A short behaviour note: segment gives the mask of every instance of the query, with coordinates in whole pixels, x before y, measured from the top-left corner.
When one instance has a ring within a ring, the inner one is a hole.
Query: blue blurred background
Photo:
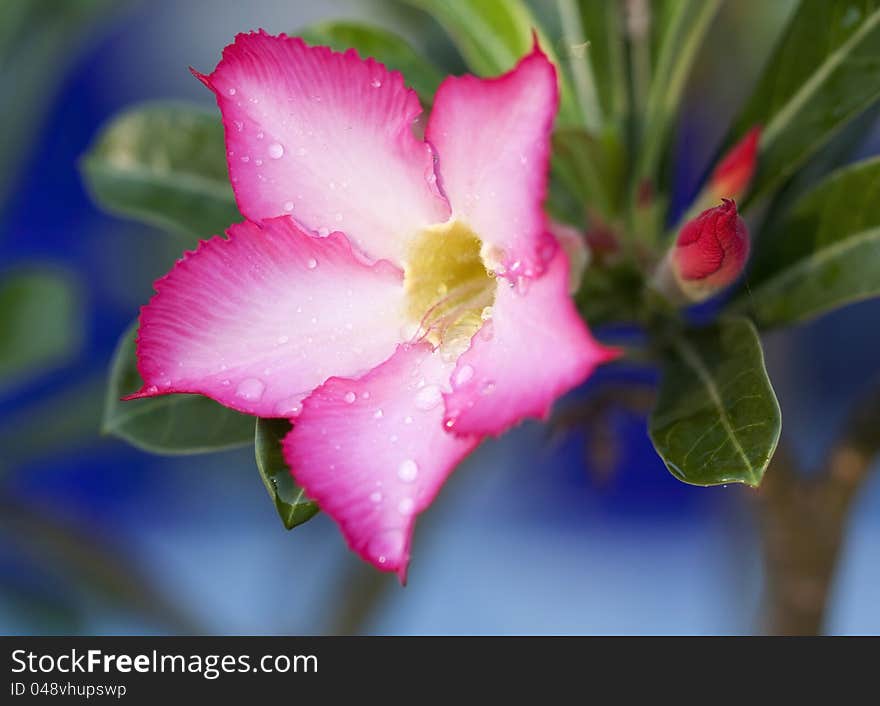
[[[81,332],[80,346],[33,378],[0,384],[0,633],[103,634],[201,632],[223,634],[326,633],[749,633],[759,629],[762,587],[761,559],[750,492],[738,487],[703,489],[683,485],[671,477],[653,451],[641,417],[616,409],[608,417],[621,452],[610,474],[583,434],[529,423],[482,447],[462,465],[418,526],[408,587],[373,571],[348,552],[336,527],[323,515],[289,533],[282,528],[255,468],[252,449],[195,457],[153,457],[98,433],[105,374],[115,343],[181,247],[148,228],[99,213],[84,192],[76,164],[102,124],[123,107],[148,98],[181,98],[212,106],[211,97],[186,69],[210,70],[236,32],[259,27],[279,33],[325,18],[364,18],[387,25],[422,47],[432,28],[384,3],[206,0],[144,2],[109,2],[96,22],[71,23],[29,74],[39,90],[2,91],[2,115],[26,112],[26,120],[4,127],[0,154],[6,191],[0,194],[0,278],[34,267],[64,274],[77,293],[69,314]],[[802,328],[766,338],[768,365],[782,405],[786,433],[806,467],[819,462],[857,392],[878,372],[880,302],[849,307]],[[783,21],[787,3],[728,2],[688,94],[675,168],[679,200],[692,193],[718,141],[766,55],[773,24]],[[828,629],[835,633],[879,633],[880,474],[875,473],[858,502],[834,591]],[[560,404],[563,410],[622,373],[607,372]],[[626,380],[650,384],[650,372],[629,371]],[[880,151],[875,132],[860,149],[865,154]],[[6,54],[1,72],[24,71]]]

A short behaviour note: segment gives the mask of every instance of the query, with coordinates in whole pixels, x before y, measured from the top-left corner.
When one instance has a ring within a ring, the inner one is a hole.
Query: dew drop
[[[280,345],[286,344],[289,340],[289,336],[283,335],[278,337],[277,342]]]
[[[301,407],[298,398],[292,398],[283,400],[276,405],[276,413],[281,416],[291,418],[297,417],[301,412]]]
[[[242,132],[244,126],[242,121],[238,120],[233,120],[233,124],[235,128],[238,132]]]
[[[228,89],[228,93],[230,96],[234,96],[236,93],[236,89],[234,88],[230,88]]]
[[[289,212],[293,210],[294,206],[293,202],[291,201],[285,201],[283,205],[283,210],[287,212]]]
[[[384,413],[382,409],[380,409],[382,408],[378,409],[374,412],[373,417],[375,419],[381,419],[384,415]]]
[[[265,388],[264,384],[261,380],[254,378],[247,378],[239,383],[236,389],[236,395],[250,401],[256,401],[261,398]]]
[[[398,511],[401,515],[408,516],[414,513],[414,502],[412,498],[408,497],[404,497],[399,501],[398,506]]]
[[[268,155],[273,159],[278,159],[282,157],[284,153],[284,149],[282,145],[276,142],[269,145],[268,150]]]
[[[307,260],[307,265],[308,269],[312,270],[316,268],[318,264],[317,260],[314,258],[309,258],[308,262]]]
[[[381,87],[382,83],[379,79],[373,79],[375,80],[371,81],[371,85],[373,88],[377,88]]]
[[[372,557],[381,565],[386,564],[389,559],[398,559],[403,555],[405,543],[405,538],[402,531],[394,529],[373,536],[368,543],[367,550],[368,554]]]
[[[397,472],[398,478],[405,483],[410,483],[415,481],[418,475],[418,464],[412,459],[406,459],[399,465]]]
[[[418,409],[425,411],[435,408],[442,400],[442,394],[440,388],[435,385],[429,385],[419,390],[416,395],[415,404]]]
[[[250,160],[249,156],[243,156],[240,158],[242,163],[248,163]]]
[[[480,391],[482,395],[489,395],[495,392],[496,386],[494,382],[488,380],[482,387]]]
[[[353,404],[356,399],[356,395],[354,392],[350,391],[344,395],[344,401],[348,404]]]
[[[370,494],[370,500],[375,504],[381,503],[382,499],[382,493],[378,491],[375,491]]]
[[[473,378],[474,370],[472,366],[466,364],[456,373],[454,382],[457,387],[465,384]]]
[[[325,227],[319,227],[317,233],[319,237],[327,237],[330,233],[330,232],[329,228]]]
[[[406,416],[403,423],[408,425],[412,423],[413,422],[413,418],[410,416]]]

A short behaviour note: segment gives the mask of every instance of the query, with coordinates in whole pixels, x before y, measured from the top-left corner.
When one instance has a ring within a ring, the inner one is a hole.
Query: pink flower
[[[721,205],[706,210],[685,224],[655,277],[655,284],[675,301],[684,302],[699,302],[732,284],[739,276],[746,265],[750,248],[748,231],[745,223],[738,214],[734,201],[725,199]]]
[[[486,436],[499,434],[526,417],[544,417],[557,397],[585,380],[597,365],[616,356],[593,339],[569,298],[569,260],[549,231],[542,205],[546,193],[550,132],[558,101],[555,69],[537,46],[513,71],[497,79],[449,78],[439,87],[423,142],[412,131],[421,105],[400,74],[351,51],[342,54],[292,38],[261,33],[240,34],[210,76],[197,75],[216,95],[225,126],[230,176],[240,210],[247,219],[188,253],[156,286],[156,295],[141,312],[137,362],[145,384],[138,396],[198,392],[246,414],[294,419],[294,428],[284,441],[284,453],[298,483],[339,525],[351,548],[366,560],[405,579],[415,516],[428,506],[455,465]]]
[[[718,164],[710,178],[708,188],[711,201],[716,202],[721,198],[739,199],[745,194],[755,170],[757,159],[757,151],[762,130],[760,126],[755,126],[732,148],[726,154]]]

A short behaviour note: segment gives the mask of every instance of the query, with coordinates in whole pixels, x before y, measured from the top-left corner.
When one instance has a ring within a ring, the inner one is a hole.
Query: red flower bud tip
[[[713,171],[709,184],[709,188],[714,200],[721,198],[740,198],[746,191],[755,170],[758,146],[762,130],[760,126],[755,126],[726,154]]]
[[[732,283],[744,269],[749,254],[749,237],[745,222],[739,217],[734,200],[725,199],[721,205],[707,210],[684,225],[670,254],[672,271],[678,285],[689,301],[700,301]]]

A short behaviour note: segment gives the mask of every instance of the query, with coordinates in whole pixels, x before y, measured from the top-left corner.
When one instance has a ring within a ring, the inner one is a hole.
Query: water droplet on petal
[[[256,401],[261,398],[265,388],[265,384],[261,380],[254,378],[247,378],[239,383],[236,389],[236,395],[250,401]]]
[[[325,227],[319,227],[317,233],[319,237],[327,237],[330,233],[330,232],[329,228]]]
[[[344,395],[344,401],[348,404],[353,404],[356,399],[356,395],[354,392],[350,391]]]
[[[236,93],[236,89],[234,88],[230,88],[228,89],[228,93],[230,96],[234,96]]]
[[[314,258],[309,258],[307,262],[307,265],[308,269],[314,269],[317,267],[318,263],[316,259]]]
[[[239,120],[233,120],[233,124],[236,130],[239,132],[243,131],[243,122]]]
[[[268,148],[268,155],[273,159],[278,159],[282,157],[284,153],[284,147],[279,143],[271,143]]]
[[[401,515],[408,516],[414,513],[414,502],[412,498],[408,497],[404,497],[399,501],[398,506],[398,511]]]
[[[375,411],[373,415],[374,419],[381,419],[384,415],[383,410],[380,408]]]
[[[287,212],[289,212],[293,210],[294,206],[293,202],[291,201],[285,201],[283,205],[283,210]]]
[[[413,422],[413,418],[411,416],[407,416],[404,420],[404,424],[410,424]]]
[[[496,387],[495,383],[491,381],[487,381],[482,387],[480,391],[482,395],[490,395],[495,391]]]
[[[382,499],[382,493],[378,491],[374,491],[374,492],[370,494],[370,501],[376,504],[381,503]]]
[[[289,340],[289,336],[283,335],[278,337],[277,342],[280,345],[286,344]]]
[[[419,390],[416,396],[415,404],[418,409],[426,411],[435,408],[442,400],[442,394],[440,388],[435,385],[429,385]]]
[[[415,481],[418,475],[418,464],[412,459],[406,459],[399,465],[397,472],[398,477],[402,482],[410,483]]]
[[[367,550],[368,554],[373,557],[380,565],[384,565],[390,560],[401,559],[404,552],[405,544],[405,537],[402,530],[389,530],[373,536],[368,543]]]
[[[288,398],[290,399],[283,400],[276,405],[276,413],[284,417],[293,418],[297,417],[302,411],[298,398]]]
[[[382,83],[379,79],[373,79],[375,80],[371,81],[371,86],[375,88],[377,88],[381,87]]]
[[[465,384],[470,380],[471,380],[474,374],[474,370],[472,366],[466,364],[456,373],[454,382],[457,387]]]

